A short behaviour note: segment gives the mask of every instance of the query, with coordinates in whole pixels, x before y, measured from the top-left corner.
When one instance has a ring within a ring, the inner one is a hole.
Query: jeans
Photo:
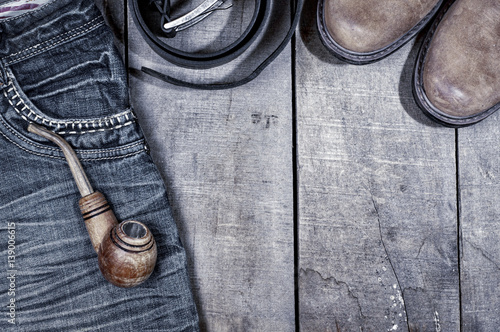
[[[0,251],[0,331],[198,331],[198,317],[190,287],[185,255],[167,198],[164,184],[148,153],[145,140],[129,103],[125,69],[113,43],[113,37],[92,0],[53,0],[44,6],[14,18],[0,20]],[[46,140],[27,131],[28,122],[37,123],[61,135],[75,150],[94,189],[104,193],[119,220],[139,220],[151,229],[158,245],[158,260],[150,279],[135,288],[119,288],[107,282],[99,271],[96,254],[89,239],[78,205],[80,195],[67,163],[58,147]]]

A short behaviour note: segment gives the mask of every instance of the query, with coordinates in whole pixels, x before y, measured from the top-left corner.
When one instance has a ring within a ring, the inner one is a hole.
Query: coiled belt
[[[240,56],[252,44],[262,31],[269,18],[271,10],[271,0],[255,0],[255,9],[249,24],[237,40],[222,49],[207,53],[194,53],[186,52],[171,46],[162,41],[153,30],[159,31],[158,27],[151,28],[151,22],[146,22],[146,18],[153,4],[161,14],[160,28],[164,37],[174,37],[176,32],[191,26],[204,18],[226,2],[226,0],[207,0],[190,12],[174,20],[170,20],[170,0],[131,0],[131,6],[133,19],[139,31],[150,47],[163,58],[176,65],[189,68],[207,69],[225,64]],[[167,82],[174,84],[192,88],[205,89],[222,89],[235,87],[247,83],[259,75],[281,52],[286,46],[292,37],[299,20],[300,14],[303,4],[303,0],[294,0],[292,4],[293,8],[293,18],[287,34],[273,52],[249,75],[242,79],[226,83],[193,83],[184,81],[156,71],[150,68],[142,67],[141,71]]]

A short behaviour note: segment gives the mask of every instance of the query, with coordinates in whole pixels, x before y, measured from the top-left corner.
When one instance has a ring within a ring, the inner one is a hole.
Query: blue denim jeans
[[[129,103],[125,68],[113,44],[113,37],[92,0],[55,0],[42,7],[16,18],[0,20],[0,298],[0,331],[198,331],[198,317],[190,287],[186,264],[186,258],[167,199],[164,184],[147,151],[146,143]],[[46,140],[26,131],[29,121],[40,124],[64,137],[76,151],[94,189],[105,194],[119,220],[137,220],[146,224],[155,236],[158,247],[158,260],[155,270],[146,282],[134,288],[125,289],[110,285],[99,272],[96,254],[89,239],[78,205],[80,196],[67,163],[58,147]]]

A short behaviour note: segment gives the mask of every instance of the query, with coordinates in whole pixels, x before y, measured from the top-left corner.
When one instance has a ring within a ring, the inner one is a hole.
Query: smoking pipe
[[[126,288],[135,286],[146,280],[151,274],[156,263],[157,253],[156,243],[150,231],[143,223],[136,221],[128,221],[118,222],[111,208],[102,193],[94,191],[73,149],[62,137],[37,124],[29,123],[28,131],[48,139],[60,147],[68,163],[82,197],[79,201],[80,209],[93,246],[98,255],[99,270],[108,281],[117,286]]]

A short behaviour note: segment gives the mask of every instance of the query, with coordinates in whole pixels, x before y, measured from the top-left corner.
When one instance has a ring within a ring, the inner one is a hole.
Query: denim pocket
[[[129,103],[126,72],[119,54],[113,44],[113,36],[99,16],[78,27],[60,33],[14,53],[2,59],[3,67],[3,121],[4,133],[23,147],[31,149],[43,145],[43,141],[26,132],[27,122],[36,122],[65,137],[75,149],[93,149],[96,154],[103,153],[107,156],[115,156],[132,152],[126,147],[133,146],[133,151],[139,151],[144,149],[142,134]]]
[[[0,304],[15,300],[16,324],[0,323],[0,331],[12,330],[29,332],[52,331],[95,331],[99,330],[128,331],[199,331],[196,310],[190,290],[185,255],[168,202],[164,184],[149,155],[144,152],[144,140],[138,124],[129,105],[125,69],[113,45],[111,33],[91,0],[55,0],[38,11],[0,23],[0,172],[2,176],[0,187],[0,232],[7,232],[8,225],[15,225],[16,258],[9,268],[16,270],[15,298],[6,291],[0,292]],[[61,135],[75,150],[92,187],[105,195],[118,220],[138,220],[145,223],[154,235],[158,250],[157,265],[150,278],[138,287],[124,290],[109,284],[100,273],[95,252],[84,225],[78,205],[81,196],[61,149],[46,140],[27,131],[28,122],[35,122]],[[0,260],[7,262],[8,253],[6,245],[0,252]],[[8,280],[4,278],[0,288],[6,290]]]
[[[96,118],[114,115],[115,110],[124,110],[128,108],[128,93],[126,85],[126,73],[121,59],[114,46],[111,34],[100,18],[91,21],[80,27],[58,35],[49,40],[36,45],[8,57],[6,63],[11,78],[15,80],[23,92],[38,109],[43,110],[48,117],[69,119],[76,118]]]

